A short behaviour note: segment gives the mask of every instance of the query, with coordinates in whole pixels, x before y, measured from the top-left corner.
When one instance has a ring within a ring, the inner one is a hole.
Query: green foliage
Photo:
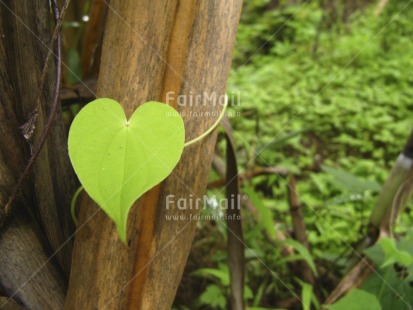
[[[227,309],[227,294],[228,296],[230,282],[229,271],[226,265],[220,264],[217,269],[209,268],[203,268],[195,271],[191,274],[197,277],[208,278],[212,280],[214,284],[209,284],[204,291],[196,301],[195,304],[199,306],[206,305],[214,308],[215,309]],[[244,295],[245,299],[251,299],[253,295],[252,291],[246,286],[244,289]]]
[[[306,247],[305,247],[300,243],[299,242],[292,239],[288,239],[284,241],[284,243],[294,248],[298,254],[297,258],[305,260],[308,265],[311,269],[314,274],[317,275],[317,272],[315,264],[313,259]]]
[[[353,289],[353,290],[335,304],[327,306],[324,306],[329,310],[346,310],[350,309],[355,310],[378,310],[382,309],[377,299],[374,295],[362,290],[357,289]]]
[[[361,288],[365,291],[375,295],[379,301],[383,309],[410,309],[413,302],[413,231],[410,230],[404,238],[397,242],[391,239],[386,238],[380,241],[380,243],[366,250],[366,253],[379,267],[374,274],[373,272]]]
[[[69,84],[74,84],[79,82],[82,75],[80,63],[80,56],[77,50],[72,49],[67,51],[67,64],[70,69],[68,72],[67,80]]]
[[[256,41],[259,33],[277,32],[269,43],[273,48],[260,50],[244,65],[237,57],[244,59],[255,53],[237,49],[235,67],[229,81],[229,90],[241,92],[241,105],[233,108],[246,116],[232,118],[239,147],[238,159],[241,165],[281,166],[299,175],[298,192],[303,205],[309,238],[315,258],[344,267],[344,261],[339,258],[348,245],[360,238],[362,228],[366,223],[378,192],[388,172],[390,166],[399,154],[411,128],[411,111],[413,107],[413,81],[412,76],[413,62],[408,51],[413,51],[412,30],[413,11],[410,6],[399,14],[403,4],[390,3],[379,17],[375,16],[369,8],[352,16],[351,21],[345,28],[333,26],[329,28],[323,23],[328,12],[313,2],[309,5],[286,6],[279,8],[275,12],[263,12],[263,7],[268,8],[268,1],[248,3],[240,28],[238,45],[257,51]],[[250,185],[262,199],[256,208],[260,210],[263,204],[271,213],[270,218],[277,219],[280,228],[289,226],[290,221],[286,206],[286,181],[280,175],[269,178],[255,178]],[[266,14],[283,14],[289,10],[296,13],[285,15],[283,29],[279,30],[265,18]],[[289,53],[278,53],[276,46],[285,46],[289,45]],[[264,219],[265,226],[270,227],[271,223]]]
[[[289,236],[291,229],[291,218],[288,206],[286,177],[278,175],[261,176],[245,181],[242,188],[252,205],[243,210],[244,237],[247,246],[246,253],[247,286],[254,292],[254,297],[247,300],[250,309],[275,309],[274,301],[292,298],[292,292],[300,292],[304,308],[308,308],[312,287],[301,282],[292,274],[290,264],[299,259],[303,260],[324,279],[330,276],[340,278],[348,268],[347,254],[353,244],[363,236],[365,227],[377,196],[393,162],[397,157],[411,129],[413,104],[413,59],[413,6],[407,6],[408,1],[389,1],[384,11],[378,17],[373,13],[375,6],[357,10],[345,23],[341,12],[336,19],[331,21],[330,12],[320,5],[325,1],[304,3],[298,0],[296,5],[288,5],[287,1],[277,1],[279,6],[268,0],[255,0],[245,2],[234,55],[234,64],[228,83],[228,92],[240,92],[240,105],[229,107],[242,115],[231,119],[238,148],[237,157],[241,172],[255,167],[279,166],[297,175],[297,190],[302,206],[311,251],[299,249]],[[402,265],[410,262],[409,250],[386,241],[372,250],[380,253],[379,267],[383,264],[387,254],[387,264],[379,268],[379,275],[373,275],[361,290],[354,290],[330,309],[381,309],[388,309],[406,306],[389,287],[395,287],[399,295],[413,303],[406,295],[413,296],[409,283],[413,268]],[[218,250],[210,257],[211,265],[216,267],[226,262],[225,239],[220,239],[215,235],[210,239],[219,239]],[[299,255],[285,257],[277,240],[280,231]],[[203,293],[211,285],[219,285],[223,294],[229,293],[218,279],[204,274]],[[397,228],[398,232],[406,233],[412,222],[411,214],[404,214]],[[396,262],[408,271],[408,277],[403,278],[393,269]],[[225,230],[222,223],[216,222],[214,232],[225,237]],[[322,282],[324,296],[333,289],[331,282]],[[346,3],[338,1],[340,11]],[[208,224],[200,223],[201,230]],[[390,286],[383,284],[384,278]]]
[[[302,283],[302,302],[303,310],[310,310],[311,302],[312,290],[312,286],[308,284],[304,283]]]
[[[329,167],[322,165],[323,172],[324,171],[333,177],[331,181],[337,188],[341,188],[350,192],[357,193],[363,193],[366,191],[370,191],[379,192],[381,187],[378,183],[374,181],[362,180],[354,175],[343,170]]]
[[[206,277],[212,277],[218,279],[223,286],[228,286],[229,284],[229,276],[228,269],[224,267],[224,265],[221,266],[222,269],[218,269],[206,268],[200,269],[194,272],[193,275],[197,276]]]
[[[249,1],[244,3],[243,14],[240,22],[234,58],[235,65],[242,65],[250,62],[257,55],[270,54],[282,57],[292,55],[306,43],[313,40],[322,17],[322,11],[316,3],[312,3],[293,5],[282,5],[275,8],[271,1],[265,0],[260,0],[256,1]]]
[[[225,294],[224,294],[219,286],[212,284],[211,283],[201,295],[199,298],[199,305],[207,305],[214,308],[215,309],[226,309],[226,306],[227,302]]]
[[[274,222],[272,216],[271,210],[264,205],[261,197],[259,197],[257,193],[251,188],[249,187],[245,187],[243,191],[249,198],[255,206],[260,215],[259,224],[265,230],[269,237],[275,239],[275,235]]]
[[[112,99],[102,98],[90,103],[78,113],[71,126],[68,143],[70,158],[75,171],[79,179],[86,191],[115,222],[121,241],[126,242],[126,229],[128,212],[133,203],[144,193],[167,177],[179,161],[184,147],[185,132],[182,118],[173,108],[162,103],[154,102],[149,102],[142,105],[135,111],[129,120],[126,119],[124,111],[118,103]]]
[[[406,251],[401,250],[397,249],[397,248],[393,239],[387,238],[385,238],[380,240],[379,244],[381,247],[385,255],[385,259],[381,266],[383,268],[391,264],[399,264],[402,266],[406,267],[410,266],[413,262],[413,256],[412,256]]]

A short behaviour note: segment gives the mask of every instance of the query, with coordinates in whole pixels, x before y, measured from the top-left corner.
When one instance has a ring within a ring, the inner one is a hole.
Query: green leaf
[[[323,306],[330,310],[349,310],[347,309],[356,310],[380,310],[381,306],[379,302],[375,296],[362,290],[357,289],[353,289],[345,296],[339,300],[339,301],[332,305]]]
[[[126,229],[128,212],[133,203],[144,193],[165,179],[172,171],[180,159],[184,146],[185,132],[182,117],[172,108],[165,104],[157,102],[148,102],[140,106],[133,114],[131,118],[127,121],[123,108],[113,99],[101,98],[90,103],[78,113],[73,122],[69,134],[68,145],[70,158],[75,171],[80,181],[89,195],[115,222],[121,240],[126,243]]]
[[[209,268],[202,268],[193,272],[192,275],[196,276],[207,277],[213,276],[214,277],[218,278],[224,286],[229,286],[230,282],[229,274],[228,270],[224,271],[224,270]]]
[[[284,243],[291,246],[300,254],[300,258],[304,259],[311,269],[316,276],[317,274],[317,270],[313,259],[310,253],[307,248],[297,241],[292,239],[288,239],[284,241]]]
[[[308,131],[309,130],[305,128],[300,130],[288,133],[284,135],[279,138],[274,140],[267,144],[263,144],[257,147],[256,151],[257,155],[264,151],[273,151],[274,148],[280,147],[287,143],[290,139],[294,138]]]
[[[67,73],[68,74],[67,81],[68,83],[73,84],[80,82],[80,80],[82,76],[82,70],[80,62],[80,57],[79,52],[75,49],[69,49],[67,53],[67,57],[68,65],[70,69]]]
[[[377,182],[365,180],[361,179],[354,175],[350,173],[343,170],[329,167],[323,165],[322,170],[334,177],[333,183],[338,187],[349,191],[361,193],[370,190],[376,192],[380,191],[381,187]]]
[[[255,295],[251,289],[246,285],[244,285],[244,298],[245,300],[252,299]]]
[[[303,310],[310,310],[312,293],[312,286],[309,284],[305,283],[301,283],[302,287],[302,302]]]
[[[225,309],[226,307],[226,302],[227,304],[226,298],[220,287],[214,284],[210,284],[206,289],[201,295],[199,299],[200,304],[205,305],[207,305],[215,309]]]
[[[396,245],[393,239],[389,238],[382,238],[379,243],[382,249],[385,254],[385,259],[382,265],[381,266],[382,268],[387,266],[391,264],[398,263],[406,267],[407,267],[413,263],[413,258],[411,254],[409,252],[397,249]]]
[[[248,186],[244,187],[243,191],[248,197],[260,213],[260,223],[266,231],[271,238],[275,239],[275,232],[274,225],[271,212],[263,203],[262,200],[252,188]]]

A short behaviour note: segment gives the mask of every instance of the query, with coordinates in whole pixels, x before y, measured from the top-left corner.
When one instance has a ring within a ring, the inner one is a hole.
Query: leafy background
[[[328,295],[347,269],[351,252],[350,247],[365,234],[367,221],[380,189],[412,128],[413,88],[413,6],[406,1],[390,1],[379,15],[375,14],[377,3],[361,5],[345,17],[345,3],[340,0],[333,15],[322,1],[299,2],[294,5],[285,3],[272,8],[270,0],[245,1],[234,54],[233,66],[228,84],[228,94],[235,99],[230,110],[231,119],[235,134],[239,167],[241,171],[256,167],[275,166],[285,168],[296,175],[311,251],[310,257],[299,255],[290,259],[282,253],[278,231],[291,241],[291,219],[288,206],[286,177],[280,175],[260,176],[243,183],[243,191],[248,194],[253,206],[243,208],[243,215],[247,263],[246,298],[249,309],[301,308],[319,308],[307,286],[299,281],[288,262],[300,258],[317,264],[322,294]],[[226,236],[224,222],[200,221],[188,264],[175,304],[177,309],[226,309],[229,286],[229,277],[226,262]],[[353,309],[362,299],[366,301],[362,309],[370,309],[378,299],[385,310],[399,297],[388,286],[382,287],[382,278],[369,279],[382,289],[361,291],[360,295],[349,295],[348,304],[342,304],[343,309]],[[393,272],[391,287],[404,287],[404,295],[413,294],[413,288],[406,279],[398,277],[392,264],[379,272]],[[408,232],[412,224],[411,202],[395,229],[401,237]],[[303,305],[289,303],[295,294],[302,299]],[[210,190],[208,195],[223,196],[219,190]],[[224,140],[218,144],[218,151],[224,152]],[[408,306],[399,301],[397,310]],[[219,176],[212,170],[211,181]],[[377,245],[375,251],[384,252]]]

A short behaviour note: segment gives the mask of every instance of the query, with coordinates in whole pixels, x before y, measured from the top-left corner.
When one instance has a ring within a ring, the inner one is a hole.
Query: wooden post
[[[141,104],[150,100],[167,101],[184,115],[187,141],[204,132],[217,119],[217,114],[205,114],[212,112],[219,113],[222,107],[211,97],[224,95],[241,7],[241,0],[216,1],[111,0],[105,33],[98,86],[98,97],[111,97],[122,104],[128,116]],[[191,244],[196,224],[193,216],[199,214],[199,209],[180,210],[176,205],[168,209],[165,202],[167,195],[173,195],[177,198],[194,199],[203,195],[205,190],[217,134],[211,134],[200,142],[185,149],[180,162],[169,178],[142,197],[130,210],[128,226],[128,247],[119,241],[113,222],[87,197],[82,200],[79,224],[75,244],[71,276],[65,309],[170,309],[181,278]],[[205,100],[198,104],[188,102],[191,96],[194,100],[198,94]],[[179,220],[167,220],[166,215],[186,217]],[[186,104],[178,100],[179,95],[186,96]]]

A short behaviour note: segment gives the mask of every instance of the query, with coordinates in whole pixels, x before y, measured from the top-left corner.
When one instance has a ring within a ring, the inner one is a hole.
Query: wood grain
[[[63,309],[66,289],[63,279],[49,257],[43,249],[42,240],[40,239],[41,233],[31,220],[22,214],[16,214],[4,227],[0,236],[0,277],[2,286],[8,295],[22,303],[29,309],[50,309],[56,310]],[[0,303],[0,308],[2,309],[10,303]]]
[[[66,139],[62,122],[56,122],[47,146],[43,151],[32,175],[12,208],[12,214],[0,231],[0,289],[17,299],[29,309],[62,309],[66,288],[62,267],[69,273],[71,257],[70,243],[56,253],[61,266],[57,265],[56,256],[48,257],[63,244],[72,230],[68,204],[74,189],[74,176],[71,172],[65,145]],[[46,85],[42,93],[40,105],[36,105],[36,100],[39,95],[39,82],[47,51],[46,47],[50,42],[49,11],[48,2],[41,0],[25,1],[11,0],[0,4],[0,29],[2,44],[0,44],[0,112],[0,133],[1,137],[0,156],[0,202],[3,207],[17,181],[30,155],[30,146],[20,133],[19,127],[27,121],[27,116],[36,109],[40,113],[36,124],[34,142],[38,139],[44,121],[48,112],[53,90],[54,68],[53,61],[48,70]]]
[[[242,1],[183,1],[119,0],[110,2],[98,86],[98,97],[111,97],[122,104],[128,116],[141,104],[150,100],[165,100],[168,92],[174,92],[175,100],[169,102],[183,114],[187,135],[186,140],[190,140],[205,131],[216,119],[217,115],[205,116],[204,112],[219,112],[221,107],[210,98],[202,105],[178,105],[177,95],[224,94]],[[181,161],[167,180],[147,193],[130,210],[128,226],[128,248],[118,240],[114,225],[104,213],[88,198],[83,199],[80,215],[80,222],[76,238],[70,284],[65,309],[170,309],[183,271],[191,244],[196,224],[190,217],[199,214],[200,209],[181,210],[174,205],[167,210],[165,201],[167,195],[174,194],[176,198],[194,199],[203,195],[212,158],[216,134],[211,134],[200,142],[185,149]],[[165,219],[167,215],[184,216],[183,220],[172,221]],[[193,117],[195,111],[200,117]]]
[[[39,82],[50,42],[49,11],[48,3],[41,0],[29,1],[23,6],[19,0],[8,1],[8,10],[4,5],[0,6],[2,25],[5,35],[5,66],[12,93],[11,103],[15,119],[19,126],[25,123],[29,114],[38,109],[38,118],[34,135],[34,144],[38,140],[49,111],[54,87],[54,60],[50,63],[45,85],[42,94],[40,104],[36,104],[40,91]],[[29,204],[40,220],[41,224],[53,251],[59,249],[57,257],[64,270],[69,273],[71,257],[72,242],[64,243],[75,230],[71,220],[69,204],[76,187],[74,174],[69,161],[67,150],[67,140],[64,125],[59,116],[55,122],[50,135],[35,165],[29,182],[32,192]],[[30,155],[29,143],[25,143],[24,149],[24,161],[27,162]],[[19,175],[23,171],[23,166],[15,172]],[[12,127],[16,134],[20,136],[18,128]],[[15,137],[23,144],[21,137]],[[16,148],[15,152],[20,152]]]

